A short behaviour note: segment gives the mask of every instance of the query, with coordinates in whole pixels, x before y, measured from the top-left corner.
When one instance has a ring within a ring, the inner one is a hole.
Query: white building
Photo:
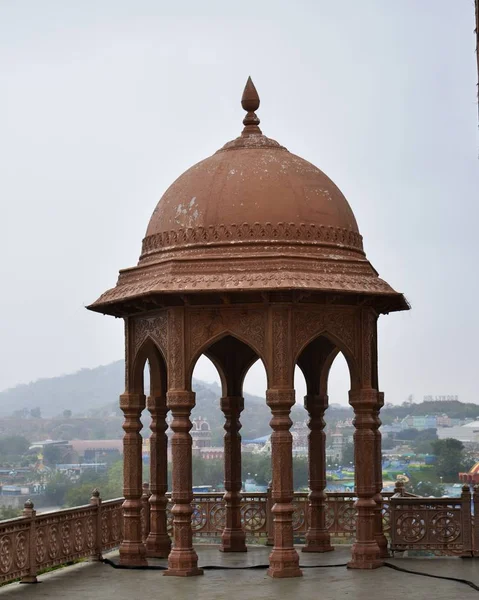
[[[462,442],[472,442],[479,443],[479,421],[474,421],[461,426],[443,427],[437,427],[437,435],[439,439],[453,438]]]

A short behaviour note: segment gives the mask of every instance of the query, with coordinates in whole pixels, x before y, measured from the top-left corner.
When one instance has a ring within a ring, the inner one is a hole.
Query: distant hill
[[[74,416],[102,417],[107,418],[113,415],[121,415],[118,404],[118,399],[124,388],[124,361],[117,361],[110,364],[92,369],[83,369],[75,373],[47,379],[41,379],[32,383],[19,385],[13,388],[0,392],[0,417],[10,416],[15,412],[20,412],[24,409],[25,414],[38,407],[44,419],[62,415],[64,410],[71,410]],[[223,434],[224,417],[219,405],[221,390],[217,384],[194,380],[194,389],[196,393],[196,404],[191,417],[202,416],[209,421],[214,433],[213,441],[218,440]],[[271,413],[263,398],[245,393],[245,409],[242,415],[242,434],[245,439],[252,439],[270,433],[269,422],[271,418]],[[301,403],[294,407],[292,415],[293,420],[303,420],[308,417]],[[145,417],[144,424],[148,425],[149,420]]]
[[[389,405],[381,411],[381,420],[385,423],[389,422],[397,418],[402,419],[409,415],[416,416],[421,416],[439,414],[445,414],[454,419],[475,419],[479,417],[479,405],[474,403],[465,403],[458,401],[427,401],[419,403],[410,403],[406,402],[397,406],[393,406]]]
[[[122,436],[120,413],[118,399],[123,390],[124,382],[124,362],[120,360],[107,365],[89,369],[83,369],[75,373],[37,381],[22,385],[0,392],[0,417],[10,416],[23,411],[28,414],[31,409],[39,408],[43,418],[61,417],[65,410],[71,410],[74,416],[83,416],[97,419],[116,419],[116,424],[110,423],[106,431],[117,431],[118,436]],[[381,419],[385,425],[397,418],[403,418],[408,415],[447,414],[452,418],[473,419],[479,416],[479,406],[475,404],[467,404],[456,401],[428,402],[419,403],[407,403],[397,406],[387,406],[381,412]],[[221,390],[217,384],[194,380],[194,389],[196,393],[196,405],[191,416],[203,416],[209,421],[213,431],[213,442],[218,444],[223,434],[224,418],[219,406]],[[272,416],[264,398],[245,393],[245,409],[241,416],[242,430],[243,439],[253,439],[270,433],[269,422]],[[345,420],[352,417],[351,407],[334,405],[327,410],[325,417],[327,424],[334,426],[338,420]],[[298,398],[297,404],[293,407],[292,418],[294,422],[307,420],[307,414],[302,405],[302,399]],[[143,421],[145,426],[150,425],[147,413]]]
[[[59,415],[65,410],[70,410],[75,414],[88,414],[90,410],[95,410],[108,403],[118,402],[118,395],[123,392],[124,380],[124,361],[117,361],[105,366],[100,366],[93,369],[83,369],[75,373],[46,379],[42,379],[26,384],[22,384],[10,389],[0,392],[0,416],[10,416],[14,411],[25,408],[29,410],[39,407],[43,417],[51,417]]]

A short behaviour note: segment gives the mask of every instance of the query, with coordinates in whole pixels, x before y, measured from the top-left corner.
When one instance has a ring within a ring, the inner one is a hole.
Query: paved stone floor
[[[305,569],[303,578],[283,580],[268,578],[265,570],[207,570],[202,577],[184,579],[164,577],[160,570],[122,570],[100,563],[82,563],[41,576],[38,585],[13,584],[0,588],[0,600],[66,599],[71,600],[134,600],[146,598],[184,600],[216,600],[234,596],[239,600],[294,600],[313,598],[320,600],[338,600],[344,598],[359,600],[414,600],[425,599],[442,600],[479,598],[479,592],[463,584],[395,571],[385,567],[372,571],[356,571],[332,565],[346,563],[351,553],[349,547],[341,547],[325,555],[300,554],[300,562],[304,565],[330,565],[323,568]],[[400,567],[422,572],[471,580],[479,586],[479,559],[439,558],[396,558],[388,561]],[[241,566],[266,564],[270,548],[250,546],[247,554],[221,554],[216,546],[198,545],[199,565],[218,565]],[[165,564],[165,561],[152,561],[152,564]],[[117,559],[117,554],[110,554],[108,558]]]

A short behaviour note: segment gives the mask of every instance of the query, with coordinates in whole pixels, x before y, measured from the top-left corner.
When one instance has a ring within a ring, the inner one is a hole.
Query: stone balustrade
[[[0,583],[19,580],[25,583],[35,583],[40,573],[52,567],[70,563],[79,559],[101,560],[103,553],[119,546],[123,535],[121,506],[123,498],[103,502],[98,491],[94,490],[90,504],[37,515],[32,502],[26,502],[22,517],[0,522]],[[392,493],[383,494],[383,526],[392,551],[428,550],[440,555],[463,556],[479,556],[479,526],[475,529],[473,513],[479,514],[479,488],[475,488],[472,500],[468,485],[464,487],[460,498],[422,498],[406,494],[400,486]],[[272,534],[271,499],[270,493],[241,493],[241,522],[248,542],[271,543]],[[192,520],[192,528],[194,537],[220,541],[225,522],[226,511],[222,493],[217,493],[194,494]],[[333,541],[351,543],[355,540],[356,522],[355,493],[328,493],[325,502],[325,523]],[[308,493],[294,493],[293,527],[296,543],[303,543],[309,524]],[[144,541],[149,534],[149,491],[145,484],[142,500],[142,524]],[[168,532],[171,533],[172,520],[169,503],[167,510]]]

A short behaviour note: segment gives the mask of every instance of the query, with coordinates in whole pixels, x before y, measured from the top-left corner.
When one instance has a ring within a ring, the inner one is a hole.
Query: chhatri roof
[[[138,266],[121,271],[116,287],[106,292],[88,308],[99,312],[121,315],[126,304],[135,304],[138,300],[167,294],[241,291],[308,290],[315,292],[336,292],[382,297],[382,312],[408,309],[405,298],[382,280],[366,258],[356,219],[345,197],[331,179],[311,163],[291,153],[277,142],[263,135],[256,112],[261,102],[250,77],[242,96],[242,106],[247,113],[241,135],[204,160],[190,168],[171,185],[160,200],[149,222]]]

